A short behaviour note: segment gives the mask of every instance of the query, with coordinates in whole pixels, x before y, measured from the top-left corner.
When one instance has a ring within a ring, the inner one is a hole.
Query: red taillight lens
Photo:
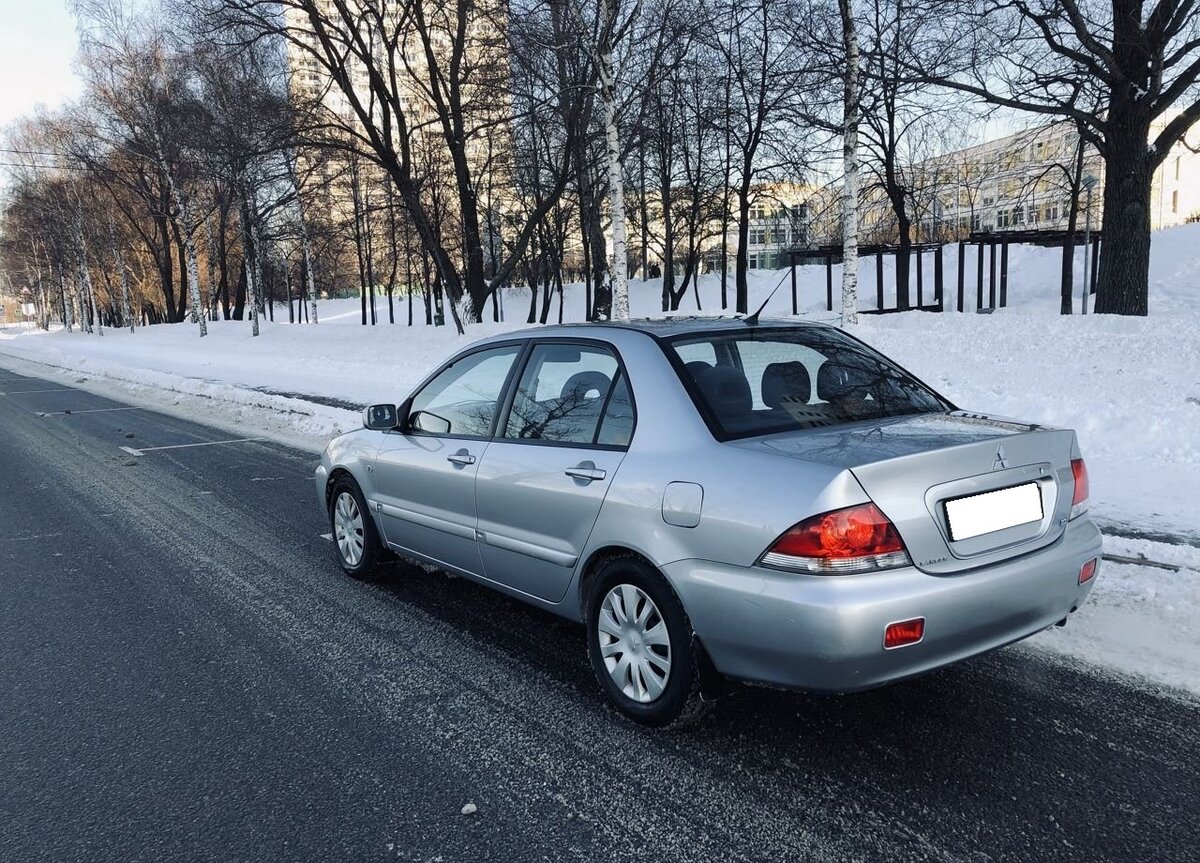
[[[884,640],[884,648],[889,649],[914,644],[922,640],[925,622],[923,617],[889,624],[885,629]]]
[[[1083,584],[1093,578],[1096,572],[1098,563],[1098,559],[1092,559],[1085,563],[1079,573],[1078,583]]]
[[[1087,510],[1089,491],[1089,481],[1087,468],[1083,458],[1072,459],[1071,465],[1074,478],[1074,490],[1070,518],[1074,518]]]
[[[768,565],[793,570],[834,574],[860,572],[906,565],[910,562],[903,543],[893,525],[874,503],[836,510],[812,517],[788,530],[763,555],[762,562]]]

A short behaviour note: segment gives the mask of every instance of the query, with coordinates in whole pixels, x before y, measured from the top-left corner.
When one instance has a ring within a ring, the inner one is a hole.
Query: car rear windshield
[[[952,406],[914,378],[870,349],[836,329],[811,327],[777,329],[748,327],[735,331],[725,331],[679,337],[667,341],[667,350],[678,357],[677,367],[696,404],[716,436],[723,440],[880,418],[951,410]]]

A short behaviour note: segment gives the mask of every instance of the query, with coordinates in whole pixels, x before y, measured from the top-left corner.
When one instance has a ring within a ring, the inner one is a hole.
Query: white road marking
[[[119,447],[123,450],[132,454],[141,455],[147,452],[165,450],[170,450],[182,448],[189,448],[247,442],[267,441],[267,438],[253,437],[247,438],[174,445],[153,447],[143,447],[138,450],[134,450],[128,447]]]
[[[72,410],[48,412],[37,412],[36,415],[42,417],[57,415],[63,415],[86,414],[101,412],[115,412],[120,411],[143,410],[139,407],[123,407],[119,408],[94,409],[76,410]]]
[[[286,477],[254,477],[249,481],[254,482],[279,481],[286,479]]]
[[[43,540],[62,536],[61,532],[57,532],[46,534],[8,537],[0,538],[0,542],[25,542]]]
[[[333,537],[332,533],[325,533],[320,535],[320,538],[324,539],[324,540],[332,542],[333,541]]]
[[[75,392],[76,390],[69,388],[56,388],[54,389],[45,389],[21,391],[10,391],[0,392],[0,396],[4,396],[16,394],[30,394],[54,392]]]

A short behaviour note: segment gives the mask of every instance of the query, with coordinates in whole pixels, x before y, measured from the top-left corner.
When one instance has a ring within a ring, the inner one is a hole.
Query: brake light
[[[904,545],[894,526],[874,503],[870,503],[832,511],[812,517],[794,526],[777,539],[761,558],[761,564],[783,569],[821,574],[848,574],[872,571],[909,565],[910,560]]]
[[[1088,507],[1089,487],[1089,481],[1087,468],[1083,458],[1072,459],[1071,465],[1074,478],[1074,490],[1070,518],[1073,519],[1087,511]]]

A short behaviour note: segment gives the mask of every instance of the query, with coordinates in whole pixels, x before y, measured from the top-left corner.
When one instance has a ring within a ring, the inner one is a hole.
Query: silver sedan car
[[[617,708],[642,723],[661,726],[691,719],[733,680],[815,691],[854,692],[929,671],[1032,635],[1075,612],[1093,586],[1101,554],[1101,534],[1087,516],[1088,478],[1074,432],[962,411],[882,355],[838,328],[811,323],[677,318],[643,322],[544,327],[485,339],[454,355],[399,405],[375,405],[365,410],[364,428],[333,439],[315,473],[317,498],[330,519],[340,566],[352,576],[363,576],[388,551],[425,561],[586,625],[589,657],[600,685]]]

